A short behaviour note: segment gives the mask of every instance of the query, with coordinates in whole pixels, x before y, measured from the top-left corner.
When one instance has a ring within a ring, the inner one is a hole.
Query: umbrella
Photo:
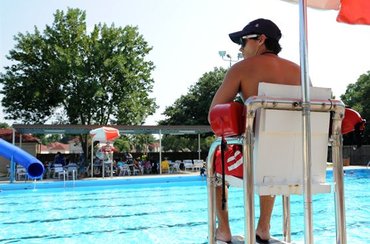
[[[118,138],[119,138],[120,134],[118,130],[114,128],[110,127],[102,127],[90,131],[90,133],[93,137],[93,141],[98,141],[102,142],[113,141]]]
[[[106,142],[113,141],[118,138],[120,137],[120,135],[119,130],[111,127],[102,127],[90,131],[90,134],[93,136],[92,141]],[[91,153],[91,177],[93,177],[93,153]],[[91,145],[91,152],[93,152],[93,142]],[[104,176],[104,165],[103,167],[103,178]],[[111,169],[111,176],[113,171]]]
[[[339,10],[338,15],[336,21],[351,24],[363,24],[370,25],[370,0],[307,0],[307,6],[314,8],[329,10]],[[291,2],[298,2],[298,0],[285,0]]]

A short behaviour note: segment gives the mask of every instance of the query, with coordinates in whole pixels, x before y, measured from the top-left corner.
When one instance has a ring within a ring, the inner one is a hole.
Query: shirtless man
[[[229,34],[230,38],[235,43],[241,45],[239,49],[245,59],[237,63],[232,66],[227,73],[221,85],[217,91],[210,106],[210,111],[215,105],[233,101],[238,93],[245,99],[251,96],[256,96],[258,93],[258,88],[259,82],[266,82],[278,84],[296,85],[300,85],[300,68],[297,64],[279,57],[278,54],[281,50],[279,42],[281,35],[281,31],[272,21],[265,19],[256,19],[243,28],[243,30]],[[270,196],[260,196],[260,216],[256,230],[256,238],[259,243],[267,243],[270,238],[270,221],[275,198]],[[222,191],[221,187],[216,187],[216,204],[218,223],[216,235],[217,240],[229,242],[232,236],[229,224],[227,205],[222,211]]]

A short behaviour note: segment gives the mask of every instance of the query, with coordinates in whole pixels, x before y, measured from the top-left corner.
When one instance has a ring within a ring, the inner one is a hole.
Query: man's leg
[[[256,233],[261,239],[266,240],[270,239],[270,222],[273,208],[275,199],[275,196],[260,196],[260,216],[257,227],[256,232]]]
[[[218,221],[218,225],[216,233],[216,236],[217,240],[227,241],[225,242],[231,241],[231,233],[229,224],[228,209],[228,202],[226,201],[225,210],[222,210],[222,186],[217,186],[216,189],[216,213]],[[226,186],[225,191],[225,195],[227,201],[228,197],[228,190]]]

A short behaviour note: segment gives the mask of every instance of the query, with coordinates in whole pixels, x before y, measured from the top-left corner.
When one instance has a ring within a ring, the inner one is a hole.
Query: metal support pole
[[[113,156],[113,152],[110,153],[111,168],[111,177],[113,177],[113,159],[114,161]]]
[[[161,165],[162,159],[162,144],[161,139],[162,137],[161,130],[159,130],[159,173],[162,174],[162,169]]]
[[[282,195],[283,214],[283,241],[289,243],[291,240],[291,227],[290,202],[290,196]]]
[[[335,186],[335,199],[336,233],[336,244],[347,244],[346,235],[346,231],[345,208],[344,189],[343,178],[343,167],[342,144],[341,125],[342,119],[344,115],[344,112],[335,112],[333,122],[332,139],[333,137],[332,143],[332,147],[333,163],[334,167],[333,170]]]
[[[211,146],[209,152],[207,159],[207,183],[208,205],[208,244],[212,244],[216,243],[216,205],[215,201],[216,201],[215,175],[214,164],[213,165],[214,159],[214,154],[218,145],[215,141]]]
[[[198,132],[198,158],[200,161],[201,157],[201,152],[200,143],[201,145],[200,140],[200,135]]]
[[[10,162],[10,183],[14,183],[16,174],[16,170],[15,163],[12,155]]]
[[[105,154],[101,163],[102,165],[102,178],[106,177],[105,176],[105,159],[104,161],[106,154],[107,156],[107,153],[103,153]]]
[[[254,207],[254,175],[253,152],[253,144],[254,142],[253,127],[255,115],[255,111],[251,107],[247,106],[247,115],[245,135],[245,139],[243,143],[243,182],[244,204],[245,226],[245,243],[253,244],[256,242],[255,237],[255,225],[254,220],[255,216]]]
[[[93,167],[94,169],[93,162],[93,156],[94,152],[93,143],[94,142],[92,139],[91,144],[91,179],[93,176]]]
[[[312,196],[311,187],[312,183],[311,176],[311,135],[310,112],[310,87],[308,67],[307,46],[307,7],[306,0],[300,0],[299,3],[300,29],[300,58],[301,72],[302,102],[303,146],[303,174],[304,182],[303,186],[304,196],[304,200],[305,232],[305,244],[314,244],[313,235],[312,205]]]
[[[14,183],[15,179],[16,173],[15,174],[16,168],[15,163],[13,159],[13,157],[12,155],[10,162],[10,183]],[[13,127],[12,132],[12,144],[15,145],[15,141],[16,137],[15,139],[16,133],[15,135],[15,130]]]

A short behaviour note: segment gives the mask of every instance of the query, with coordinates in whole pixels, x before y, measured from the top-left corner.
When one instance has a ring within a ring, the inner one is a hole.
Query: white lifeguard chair
[[[290,232],[290,195],[295,194],[305,195],[305,204],[311,200],[311,194],[326,193],[331,192],[331,185],[326,183],[326,171],[328,144],[332,144],[334,171],[337,243],[346,243],[343,178],[341,121],[344,115],[344,104],[340,101],[331,99],[331,89],[311,87],[310,119],[311,125],[311,155],[305,155],[303,135],[302,116],[301,87],[294,86],[260,83],[258,96],[251,97],[245,101],[246,113],[246,126],[244,134],[237,137],[225,138],[228,144],[238,144],[243,146],[243,179],[226,175],[226,179],[230,185],[244,188],[245,218],[245,243],[255,243],[254,208],[254,194],[263,195],[282,195],[284,216],[283,239],[284,243],[291,241]],[[218,139],[211,146],[207,160],[208,198],[208,205],[209,243],[215,243],[216,214],[215,209],[215,183],[214,156],[217,148],[222,140]],[[303,157],[311,157],[311,167],[305,168]],[[306,218],[312,218],[312,212],[305,211],[305,224],[309,223]],[[309,170],[311,177],[307,178],[304,170]]]

